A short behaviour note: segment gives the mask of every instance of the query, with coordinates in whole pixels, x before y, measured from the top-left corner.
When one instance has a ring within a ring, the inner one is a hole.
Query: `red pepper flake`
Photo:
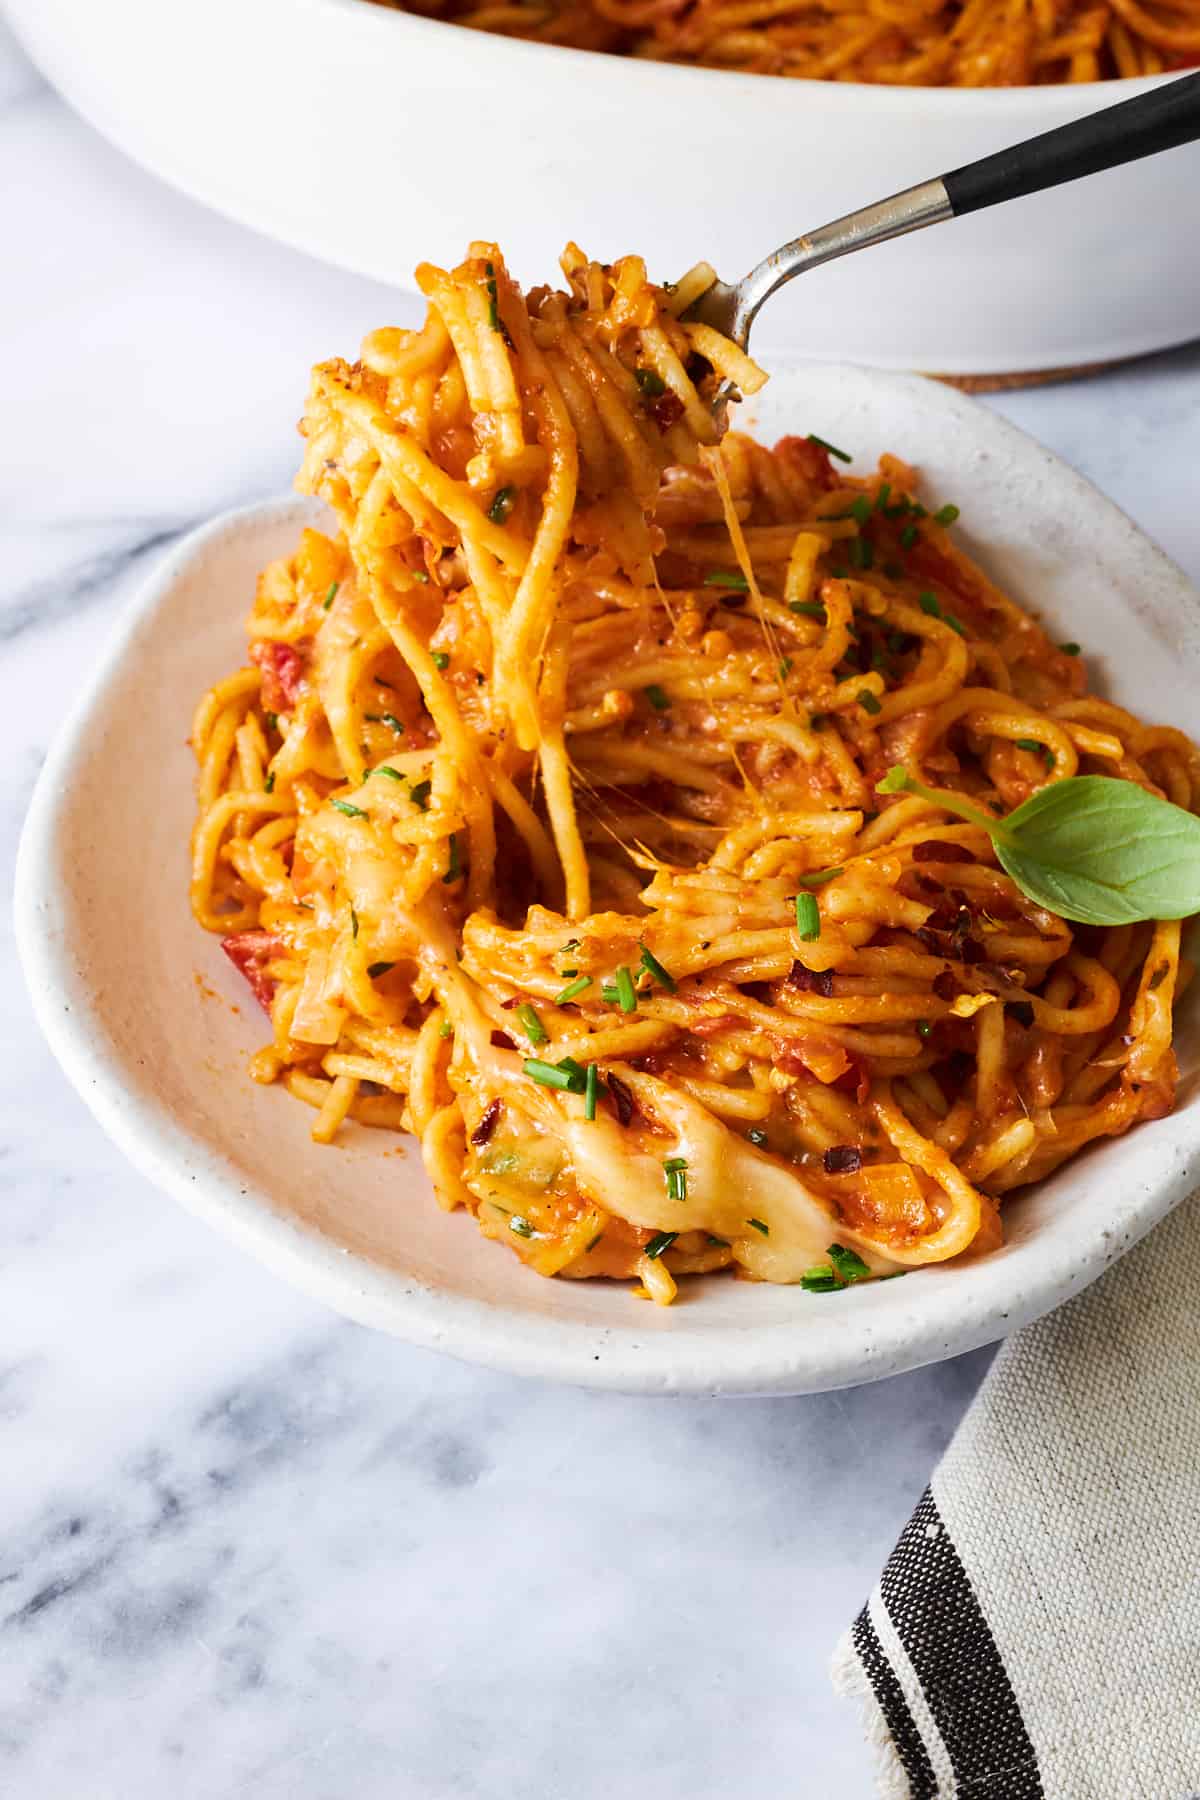
[[[257,929],[232,934],[222,940],[221,948],[247,982],[259,1003],[268,1014],[275,990],[275,984],[266,971],[266,966],[271,959],[283,953],[285,947],[281,941],[265,930]]]
[[[823,1153],[823,1165],[826,1173],[833,1175],[858,1173],[862,1167],[862,1151],[856,1146],[843,1145],[829,1148]]]
[[[511,996],[500,1003],[503,1010],[510,1010],[514,1009],[521,1003],[519,994]]]
[[[682,402],[674,392],[668,392],[656,400],[650,409],[652,415],[660,431],[664,433],[672,427],[683,415],[685,410]]]
[[[609,1073],[606,1078],[608,1091],[620,1124],[624,1127],[629,1125],[634,1113],[636,1102],[632,1091],[626,1083],[614,1074]]]
[[[812,992],[822,997],[833,997],[833,970],[815,971],[809,969],[799,961],[795,961],[786,980],[785,985],[801,992]]]
[[[971,851],[959,845],[943,840],[930,839],[913,846],[912,854],[914,862],[942,862],[949,861],[974,863],[977,859]]]
[[[490,1035],[490,1043],[494,1047],[512,1050],[516,1048],[514,1041],[504,1031],[493,1030]]]
[[[503,1109],[503,1101],[499,1098],[494,1098],[484,1111],[477,1125],[470,1135],[470,1142],[476,1146],[483,1146],[491,1139]]]

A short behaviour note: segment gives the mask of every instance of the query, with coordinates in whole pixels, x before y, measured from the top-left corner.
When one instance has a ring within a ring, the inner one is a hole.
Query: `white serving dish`
[[[157,0],[0,0],[27,49],[81,114],[131,155],[177,186],[242,221],[340,265],[407,287],[420,258],[455,264],[475,236],[498,240],[523,283],[549,280],[568,237],[606,260],[631,249],[647,255],[661,280],[706,257],[730,280],[787,239],[846,211],[1140,91],[1148,81],[966,91],[815,83],[684,68],[504,40],[351,0],[210,0],[182,7]],[[1188,228],[1200,179],[1200,144],[906,238],[807,275],[771,303],[756,328],[756,343],[818,357],[976,376],[1083,365],[1156,349],[1200,334],[1200,233]]]
[[[1004,1209],[1009,1242],[993,1256],[827,1297],[718,1277],[687,1285],[668,1311],[636,1302],[628,1284],[542,1281],[460,1216],[436,1208],[412,1141],[352,1127],[344,1149],[320,1149],[310,1142],[311,1112],[281,1091],[252,1085],[245,1060],[265,1036],[265,1024],[213,938],[193,924],[185,896],[195,768],[185,740],[194,699],[245,653],[241,626],[260,566],[292,545],[300,522],[320,515],[313,503],[288,499],[230,514],[184,540],[149,581],[46,763],[27,821],[18,866],[17,925],[24,966],[42,1025],[62,1064],[99,1121],[145,1174],[280,1273],[351,1317],[418,1342],[512,1371],[647,1392],[788,1393],[852,1384],[951,1355],[1002,1335],[1079,1291],[1191,1189],[1200,1172],[1200,1047],[1194,1031],[1180,1040],[1184,1078],[1177,1112],[1096,1149]],[[1061,636],[1083,639],[1093,670],[1112,694],[1156,719],[1191,727],[1200,677],[1200,608],[1187,579],[1110,502],[1047,451],[978,404],[929,381],[829,365],[792,365],[747,409],[762,438],[810,428],[870,460],[888,447],[920,465],[930,494],[955,499],[992,575],[1042,613]]]

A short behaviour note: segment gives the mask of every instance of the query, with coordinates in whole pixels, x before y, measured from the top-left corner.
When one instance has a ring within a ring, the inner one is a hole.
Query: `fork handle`
[[[955,216],[1052,187],[1193,141],[1200,136],[1200,72],[1161,85],[1121,103],[1066,124],[948,173],[941,178]]]

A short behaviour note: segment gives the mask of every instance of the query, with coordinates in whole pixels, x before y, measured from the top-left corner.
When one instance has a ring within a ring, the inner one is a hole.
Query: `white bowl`
[[[964,91],[794,81],[664,65],[505,40],[351,0],[209,0],[185,6],[157,0],[5,0],[13,27],[48,75],[94,126],[163,177],[235,218],[334,262],[406,287],[420,258],[455,264],[475,236],[498,240],[521,281],[547,281],[568,237],[605,260],[630,250],[646,254],[662,279],[705,257],[732,280],[781,243],[846,211],[1140,91],[1149,81]],[[968,375],[1038,370],[1126,357],[1200,334],[1200,234],[1188,227],[1200,178],[1200,145],[1194,145],[904,239],[807,275],[770,304],[756,327],[756,342],[815,356]]]
[[[1181,1042],[1185,1076],[1177,1112],[1088,1153],[1035,1190],[1005,1203],[1007,1242],[995,1255],[829,1296],[720,1278],[686,1283],[671,1310],[637,1303],[626,1284],[542,1280],[478,1232],[470,1219],[437,1209],[412,1142],[353,1127],[342,1149],[313,1146],[308,1108],[247,1078],[246,1057],[265,1037],[264,1023],[219,949],[192,921],[185,897],[194,769],[185,740],[194,699],[245,654],[241,625],[260,565],[292,545],[300,522],[320,516],[313,503],[288,499],[230,514],[183,541],[149,582],[44,768],[29,815],[18,864],[17,923],[24,964],[41,1023],[60,1061],[101,1123],[143,1172],[282,1274],[348,1315],[415,1341],[509,1370],[622,1389],[735,1393],[800,1392],[864,1381],[966,1350],[1037,1316],[1085,1285],[1191,1189],[1200,1152],[1199,1044]],[[961,505],[965,535],[1000,582],[1042,613],[1061,637],[1082,638],[1093,670],[1113,694],[1153,718],[1188,727],[1200,678],[1200,612],[1189,582],[1110,502],[1040,446],[977,404],[931,382],[846,367],[809,364],[778,373],[750,412],[761,437],[810,428],[873,461],[889,447],[920,465],[928,492]]]

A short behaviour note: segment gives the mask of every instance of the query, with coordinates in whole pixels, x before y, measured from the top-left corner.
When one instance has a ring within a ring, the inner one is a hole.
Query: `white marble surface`
[[[148,1188],[104,1141],[37,1038],[5,932],[0,1094],[0,1795],[16,1800],[218,1800],[245,1793],[259,1800],[673,1800],[865,1799],[872,1783],[853,1719],[829,1692],[826,1663],[987,1364],[987,1353],[839,1396],[762,1402],[644,1401],[515,1382],[363,1333],[292,1294]],[[0,28],[0,284],[5,428],[0,435],[1,828],[6,861],[53,727],[129,591],[163,543],[216,510],[287,486],[307,366],[382,321],[410,319],[413,303],[258,240],[166,190],[99,142],[44,86]],[[1092,475],[1199,577],[1200,349],[1191,348],[1091,382],[1005,398],[1003,409]]]

